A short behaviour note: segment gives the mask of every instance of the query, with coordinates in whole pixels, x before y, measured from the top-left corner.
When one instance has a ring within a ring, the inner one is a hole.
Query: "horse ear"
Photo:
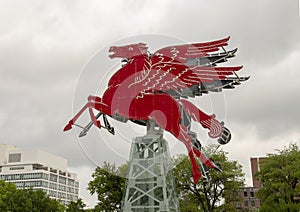
[[[139,50],[140,50],[142,54],[146,54],[147,52],[147,48],[148,50],[147,44],[143,43],[138,43]]]
[[[137,45],[145,47],[148,45],[144,43],[140,43]]]

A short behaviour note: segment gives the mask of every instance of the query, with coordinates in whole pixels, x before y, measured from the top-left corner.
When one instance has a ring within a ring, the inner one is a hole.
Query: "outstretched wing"
[[[142,89],[142,93],[157,91],[167,92],[182,97],[193,97],[209,91],[219,91],[223,88],[232,88],[249,78],[241,78],[237,76],[236,72],[240,70],[243,66],[229,67],[216,67],[217,63],[227,62],[227,58],[233,57],[237,49],[228,52],[222,47],[228,44],[229,37],[221,40],[204,43],[190,44],[175,46],[170,46],[159,50],[152,55],[151,60],[151,71],[147,73],[139,83]],[[224,52],[211,54],[209,52],[219,51],[220,47],[224,49]]]
[[[208,53],[218,51],[220,48],[228,45],[228,40],[231,38],[229,37],[226,38],[214,41],[203,43],[186,44],[182,45],[170,46],[163,48],[155,52],[154,55],[159,56],[163,56],[166,60],[171,60],[175,62],[186,63],[189,59],[206,57],[210,55]]]

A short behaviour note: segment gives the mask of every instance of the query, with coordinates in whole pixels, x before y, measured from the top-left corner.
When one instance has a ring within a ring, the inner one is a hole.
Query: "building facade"
[[[251,157],[250,159],[251,169],[252,179],[253,187],[258,188],[262,187],[262,186],[261,182],[257,179],[256,180],[255,176],[258,171],[260,171],[260,163],[261,161],[266,159],[268,157]]]
[[[31,188],[35,190],[40,189],[52,198],[60,200],[63,204],[68,205],[71,201],[75,201],[78,199],[79,187],[79,182],[76,174],[67,171],[67,160],[61,157],[37,149],[33,150],[20,149],[10,145],[4,144],[0,144],[0,180],[14,183],[18,189],[24,189]]]
[[[262,183],[257,179],[255,177],[256,173],[261,170],[260,169],[260,162],[265,159],[268,157],[251,157],[250,159],[251,171],[253,187],[244,187],[240,189],[239,188],[238,195],[241,200],[242,201],[237,203],[237,209],[241,211],[258,211],[260,207],[261,203],[259,199],[256,196],[256,192],[262,187]]]
[[[257,192],[259,188],[253,187],[244,187],[240,189],[239,188],[238,194],[239,198],[243,200],[242,201],[237,203],[237,209],[240,211],[258,211],[260,207],[260,201],[256,196],[256,192]]]

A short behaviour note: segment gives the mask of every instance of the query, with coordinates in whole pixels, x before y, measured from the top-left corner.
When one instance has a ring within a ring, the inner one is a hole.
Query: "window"
[[[42,177],[42,173],[28,173],[23,175],[23,179],[40,179]]]
[[[244,202],[244,206],[247,207],[248,207],[248,201],[246,199]]]
[[[44,181],[42,181],[42,187],[43,187],[47,188],[48,186],[48,182]]]
[[[23,167],[11,167],[8,169],[13,170],[21,170],[25,168]]]
[[[14,184],[15,184],[17,188],[23,188],[24,186],[24,182],[14,182]]]
[[[42,179],[44,179],[48,180],[49,175],[45,173],[42,173]]]
[[[68,185],[73,186],[74,186],[74,180],[70,179],[68,179]]]
[[[254,197],[254,192],[252,190],[250,193],[251,198],[252,197]]]
[[[66,178],[64,177],[59,176],[59,183],[64,184],[66,184]]]
[[[51,174],[50,175],[50,181],[57,182],[57,175]]]
[[[255,201],[252,200],[251,203],[251,207],[255,207]]]
[[[12,180],[20,180],[21,179],[21,175],[19,174],[14,174],[12,175],[11,176]]]
[[[49,190],[49,195],[52,197],[57,197],[57,192],[55,191]]]
[[[25,182],[24,183],[24,187],[39,187],[43,184],[42,183],[41,181],[27,181]]]
[[[66,194],[64,193],[58,192],[58,196],[57,194],[58,198],[66,199]]]
[[[50,189],[57,189],[57,185],[54,183],[50,183],[49,186]]]
[[[248,195],[247,191],[244,191],[244,197],[247,197]]]
[[[15,162],[21,162],[21,153],[11,153],[13,154],[9,154],[9,158],[8,162],[10,163]]]
[[[74,193],[74,188],[70,187],[67,187],[67,192],[72,193]]]
[[[66,186],[60,185],[58,185],[58,190],[62,191],[66,191]]]

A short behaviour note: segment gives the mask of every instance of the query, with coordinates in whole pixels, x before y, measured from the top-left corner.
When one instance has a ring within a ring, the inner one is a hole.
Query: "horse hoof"
[[[198,183],[202,176],[199,172],[193,172],[193,176],[194,184],[196,185]]]
[[[96,121],[96,126],[99,128],[101,128],[101,124],[100,121]]]
[[[72,129],[72,125],[73,124],[69,123],[64,127],[63,131],[67,131],[71,129]]]
[[[231,139],[231,132],[225,127],[223,127],[223,131],[221,135],[218,139],[219,140],[217,140],[219,144],[224,145],[228,143],[229,143],[229,142]]]

